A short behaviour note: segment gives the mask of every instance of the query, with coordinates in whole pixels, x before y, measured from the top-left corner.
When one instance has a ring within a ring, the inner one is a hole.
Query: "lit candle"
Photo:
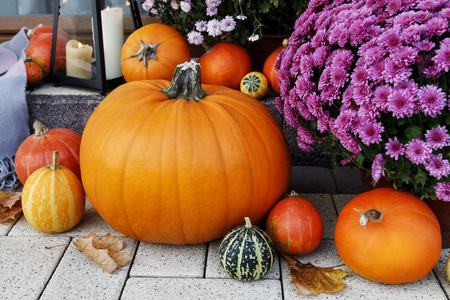
[[[91,79],[93,78],[91,65],[93,48],[89,45],[85,45],[75,40],[70,40],[66,45],[66,75],[69,76],[87,79]]]
[[[123,15],[123,9],[119,7],[112,8],[108,7],[101,11],[102,30],[104,51],[105,68],[106,78],[107,80],[116,78],[122,76],[121,63],[121,52],[124,42]]]

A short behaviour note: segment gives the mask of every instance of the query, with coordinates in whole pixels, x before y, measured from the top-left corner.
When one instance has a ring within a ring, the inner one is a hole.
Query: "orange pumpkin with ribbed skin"
[[[190,51],[187,43],[183,37],[176,29],[164,24],[154,23],[142,27],[132,33],[125,42],[121,54],[121,65],[124,78],[127,82],[139,80],[154,79],[162,79],[171,80],[175,69],[177,65],[190,60]]]
[[[368,279],[379,282],[390,284],[396,284],[414,282],[426,276],[438,262],[441,252],[442,241],[439,222],[434,214],[428,206],[416,196],[404,191],[400,192],[392,188],[380,188],[360,194],[350,201],[339,214],[335,231],[335,243],[340,256],[344,263],[355,272]]]
[[[258,101],[238,91],[218,86],[204,85],[201,92],[199,64],[187,63],[176,69],[172,83],[164,80],[155,80],[126,83],[112,91],[100,104],[90,117],[83,132],[80,156],[82,179],[89,200],[102,217],[114,228],[128,237],[147,242],[173,244],[192,244],[208,242],[223,236],[233,228],[241,224],[243,218],[248,216],[256,223],[261,222],[275,202],[285,194],[289,185],[291,164],[289,150],[284,136],[278,124],[267,109]]]
[[[31,38],[29,44],[25,50],[26,55],[43,68],[46,79],[49,75],[51,56],[51,51],[53,32],[53,27],[49,26],[38,26],[29,31],[27,35]],[[55,65],[54,67],[56,71],[66,69],[66,54],[65,48],[67,43],[71,38],[66,32],[58,29],[55,52]]]
[[[201,66],[201,72],[202,83],[207,84],[229,87],[233,89],[239,90],[241,81],[244,76],[251,71],[251,62],[249,54],[244,48],[232,43],[225,42],[221,42],[215,45],[214,45],[212,49],[201,56],[198,62]]]
[[[294,190],[288,196],[277,203],[271,210],[266,221],[266,231],[274,243],[276,249],[281,252],[288,255],[305,255],[310,253],[318,247],[322,239],[323,233],[323,222],[320,214],[313,204],[309,201],[300,197]]]
[[[276,93],[280,93],[279,79],[278,72],[275,67],[278,56],[283,49],[285,48],[284,46],[280,46],[271,53],[266,60],[263,67],[263,73],[267,78],[271,87]]]
[[[67,231],[71,229],[79,223],[83,215],[85,207],[85,196],[82,184],[75,174],[69,169],[63,166],[59,166],[58,151],[53,151],[53,157],[52,164],[41,168],[35,171],[27,180],[23,188],[22,197],[22,207],[25,218],[32,227],[44,233],[58,233]]]
[[[79,155],[81,140],[81,135],[71,129],[61,128],[49,129],[36,120],[33,125],[35,132],[22,142],[16,153],[15,160],[15,168],[19,179],[23,185],[29,176],[35,171],[40,168],[51,164],[52,160],[53,151],[59,150],[60,164],[72,170],[81,181],[81,175],[79,163]]]
[[[27,88],[32,90],[42,85],[45,81],[45,73],[42,67],[38,64],[34,62],[29,58],[28,57],[25,61],[25,65],[27,77]]]

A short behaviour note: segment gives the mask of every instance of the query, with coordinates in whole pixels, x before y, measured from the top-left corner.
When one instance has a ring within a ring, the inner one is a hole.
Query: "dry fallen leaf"
[[[88,257],[96,263],[100,265],[104,270],[111,274],[116,269],[127,264],[132,258],[124,251],[119,253],[123,248],[123,241],[124,237],[116,237],[109,234],[99,238],[93,229],[92,232],[88,235],[73,241],[73,244]]]
[[[447,280],[449,280],[450,282],[450,254],[446,261],[445,268],[445,269],[447,276]]]
[[[300,295],[308,295],[312,294],[317,295],[324,293],[333,293],[342,290],[346,285],[341,279],[351,273],[340,269],[334,269],[334,267],[325,268],[317,267],[310,263],[303,264],[294,257],[286,255],[282,256],[287,260],[292,278],[291,282],[297,289]]]
[[[0,223],[4,222],[10,219],[15,219],[16,215],[22,212],[21,201],[21,197],[22,193],[13,191],[11,192],[6,192],[0,191]]]

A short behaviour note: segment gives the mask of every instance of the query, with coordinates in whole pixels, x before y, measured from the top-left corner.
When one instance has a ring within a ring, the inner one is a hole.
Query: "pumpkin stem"
[[[52,170],[58,170],[60,169],[59,158],[59,151],[53,151],[52,162],[52,164],[50,168]]]
[[[35,136],[37,137],[41,137],[45,135],[49,130],[48,128],[38,121],[37,120],[33,123],[33,127],[35,131]]]
[[[286,48],[287,48],[287,47],[289,43],[289,39],[285,38],[282,43],[283,47]]]
[[[158,60],[157,56],[156,55],[156,50],[159,45],[159,43],[152,45],[149,43],[145,44],[141,39],[140,41],[140,45],[141,45],[137,52],[137,53],[131,55],[131,57],[138,57],[139,61],[145,60],[144,61],[145,68],[148,64],[148,60],[151,59]]]
[[[173,78],[169,86],[160,90],[166,94],[168,98],[173,99],[178,99],[193,100],[198,102],[202,99],[209,95],[202,89],[201,82],[201,68],[199,64],[191,60],[190,62],[186,62],[177,66],[174,73]]]
[[[251,228],[252,226],[251,222],[249,217],[246,217],[244,218],[245,222],[245,227],[247,228]]]
[[[353,209],[357,211],[361,214],[361,215],[359,219],[360,224],[365,228],[367,223],[369,222],[369,220],[376,223],[379,222],[381,222],[383,218],[383,213],[380,211],[375,209],[371,209],[366,212],[365,213],[360,210],[356,208]]]
[[[294,190],[293,190],[285,197],[299,197],[299,194]]]

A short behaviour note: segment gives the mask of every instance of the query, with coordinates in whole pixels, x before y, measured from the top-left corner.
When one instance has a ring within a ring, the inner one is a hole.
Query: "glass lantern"
[[[64,84],[98,89],[101,94],[105,94],[107,89],[114,88],[124,82],[121,67],[121,52],[126,35],[142,26],[137,0],[57,0],[54,18],[53,31],[58,33],[53,35],[51,54],[50,77],[56,86]]]

